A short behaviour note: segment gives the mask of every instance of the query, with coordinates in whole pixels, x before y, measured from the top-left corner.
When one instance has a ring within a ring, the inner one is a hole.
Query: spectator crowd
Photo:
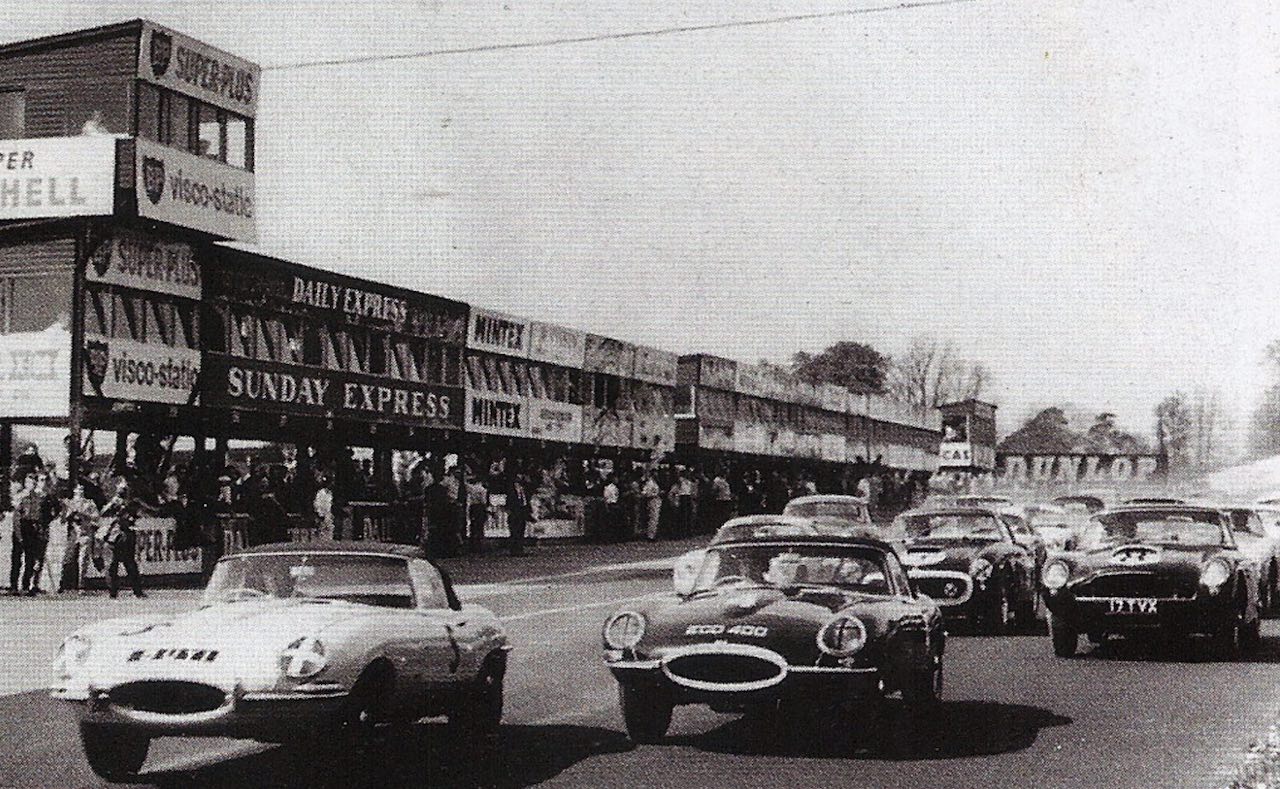
[[[794,497],[822,492],[854,494],[866,499],[874,517],[886,518],[921,501],[927,493],[928,474],[890,470],[876,459],[821,476],[792,468],[762,468],[729,461],[703,466],[618,461],[544,454],[536,458],[496,449],[484,454],[402,453],[379,472],[371,458],[358,459],[350,449],[329,457],[263,450],[270,460],[241,453],[215,466],[196,458],[178,464],[157,436],[138,436],[129,455],[70,481],[28,445],[10,469],[10,488],[1,513],[10,556],[9,594],[86,593],[89,580],[105,574],[108,593],[116,596],[121,572],[136,595],[144,595],[138,565],[138,523],[141,518],[173,519],[162,551],[179,554],[200,547],[205,574],[224,551],[241,546],[302,539],[368,539],[421,544],[434,558],[484,552],[494,536],[503,536],[510,555],[526,553],[535,523],[568,522],[567,532],[594,542],[677,539],[709,533],[734,515],[777,513]]]

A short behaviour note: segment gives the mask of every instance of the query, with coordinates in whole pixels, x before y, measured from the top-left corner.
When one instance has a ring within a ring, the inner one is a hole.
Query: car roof
[[[426,559],[425,551],[420,546],[369,541],[352,541],[318,540],[306,542],[281,542],[264,544],[238,549],[228,556],[239,556],[259,554],[295,553],[318,553],[382,555],[391,555],[406,558]]]
[[[883,551],[896,553],[896,549],[891,544],[871,535],[863,528],[848,535],[843,535],[816,533],[791,535],[766,535],[758,536],[746,535],[738,536],[715,543],[713,547],[717,548],[735,545],[763,544],[772,545],[836,545],[874,548]]]
[[[1112,507],[1095,515],[1102,515],[1119,512],[1169,512],[1173,513],[1184,512],[1209,512],[1223,515],[1227,508],[1203,504],[1171,503],[1154,503],[1152,504],[1126,504]]]
[[[1008,514],[997,508],[989,507],[965,506],[940,506],[903,511],[898,517],[930,515],[968,515],[981,514],[996,518],[1001,514]]]
[[[866,500],[859,496],[844,494],[811,494],[793,498],[788,501],[787,505],[798,503],[808,503],[812,502],[819,503],[856,503],[866,506]]]
[[[852,521],[820,517],[806,517],[790,515],[752,515],[732,519],[718,528],[710,543],[716,545],[732,542],[765,539],[787,539],[804,536],[840,538],[862,535],[876,537],[878,532],[863,525],[855,525]]]

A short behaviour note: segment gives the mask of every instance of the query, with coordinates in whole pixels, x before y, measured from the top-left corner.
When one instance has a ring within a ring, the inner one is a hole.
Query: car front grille
[[[913,576],[913,580],[918,590],[942,605],[954,604],[969,598],[971,582],[967,577],[957,576],[934,577],[924,576]]]
[[[1072,591],[1076,597],[1116,597],[1135,598],[1192,599],[1196,593],[1196,583],[1153,573],[1112,573],[1102,575],[1072,587]]]
[[[129,683],[118,686],[110,691],[109,698],[112,705],[137,711],[178,715],[213,711],[223,706],[227,697],[222,689],[203,683],[167,680],[149,680]]]
[[[732,651],[701,650],[693,653],[672,656],[664,662],[664,671],[673,682],[689,687],[710,690],[746,690],[764,688],[780,682],[787,675],[786,663],[779,657],[775,659],[764,654],[765,650],[760,650],[761,654]]]

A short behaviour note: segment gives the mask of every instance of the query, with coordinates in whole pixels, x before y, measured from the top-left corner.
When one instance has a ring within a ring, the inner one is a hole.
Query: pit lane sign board
[[[147,343],[86,333],[83,364],[84,374],[83,392],[87,395],[119,400],[185,405],[194,404],[198,393],[196,389],[201,363],[201,352],[196,349],[175,347],[157,343]]]
[[[0,141],[0,219],[33,219],[55,217],[110,215],[114,212],[116,144],[114,136],[92,136],[7,140]]]
[[[120,228],[113,231],[114,235],[95,251],[86,270],[86,281],[127,287],[199,300],[202,292],[201,272],[191,244],[163,240],[149,235]]]
[[[34,417],[65,417],[69,415],[70,399],[71,367],[70,361],[71,339],[70,331],[60,324],[54,324],[44,331],[4,334],[0,334],[0,417],[9,418]]]
[[[464,399],[462,388],[385,378],[350,372],[206,353],[201,381],[201,397],[204,405],[318,417],[352,419],[435,428],[461,428]]]
[[[144,22],[138,54],[138,78],[249,118],[255,117],[262,69],[258,65],[172,30],[149,22]]]
[[[255,180],[252,172],[141,138],[134,139],[136,203],[139,216],[208,233],[222,239],[246,242],[256,242],[255,197]]]

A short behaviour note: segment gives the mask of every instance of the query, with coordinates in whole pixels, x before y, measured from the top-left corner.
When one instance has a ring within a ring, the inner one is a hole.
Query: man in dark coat
[[[528,481],[523,472],[517,472],[513,476],[507,491],[506,505],[510,538],[509,551],[512,556],[519,556],[524,554],[525,533],[532,513]]]

